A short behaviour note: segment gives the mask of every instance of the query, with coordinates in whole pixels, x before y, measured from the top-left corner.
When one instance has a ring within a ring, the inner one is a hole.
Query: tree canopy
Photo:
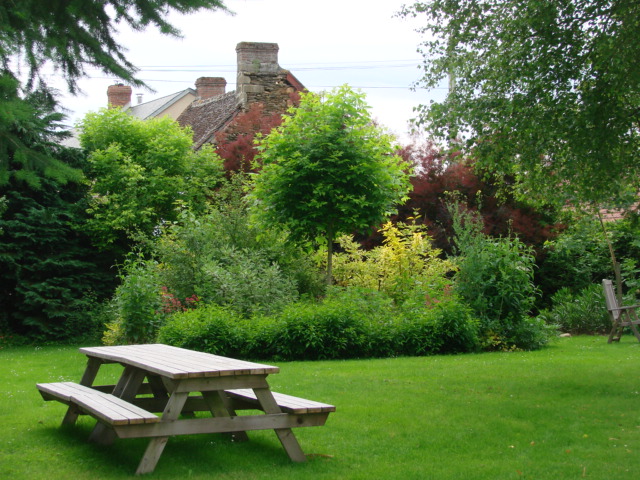
[[[640,130],[640,4],[635,0],[430,0],[405,7],[400,15],[424,18],[424,40],[419,49],[424,57],[424,75],[418,84],[428,88],[438,87],[451,74],[454,85],[443,102],[419,106],[417,122],[428,130],[444,138],[461,137],[473,152],[480,166],[517,178],[523,194],[562,201],[629,204],[640,187]]]
[[[180,32],[167,20],[172,10],[185,14],[205,9],[216,9],[227,10],[222,0],[14,0],[0,3],[0,61],[2,70],[14,73],[15,63],[18,59],[25,63],[28,70],[28,85],[32,85],[44,65],[49,61],[66,80],[71,93],[77,92],[77,80],[86,75],[85,66],[99,67],[107,74],[136,85],[144,84],[135,77],[136,67],[125,58],[126,48],[115,38],[117,24],[126,24],[135,30],[142,30],[149,26],[155,26],[164,34],[179,36]]]
[[[264,164],[262,171],[256,175],[254,197],[257,201],[256,213],[270,224],[287,226],[293,238],[313,241],[324,237],[328,248],[328,276],[330,280],[332,244],[337,234],[367,229],[382,222],[406,196],[409,189],[408,174],[400,157],[394,154],[391,138],[372,122],[363,94],[355,92],[346,85],[322,96],[311,93],[302,94],[299,107],[292,107],[281,125],[261,140],[259,145],[260,157]]]
[[[114,243],[125,243],[128,235],[138,233],[149,235],[162,223],[175,220],[181,207],[189,208],[202,213],[206,208],[208,197],[222,179],[222,162],[209,146],[196,152],[192,148],[192,133],[167,117],[142,120],[118,109],[104,109],[100,112],[88,114],[81,125],[81,144],[89,154],[89,176],[91,184],[89,212],[91,216],[87,223],[87,228],[92,234],[97,245],[107,247]]]

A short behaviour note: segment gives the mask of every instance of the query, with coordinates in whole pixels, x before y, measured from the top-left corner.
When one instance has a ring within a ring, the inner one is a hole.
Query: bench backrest
[[[620,312],[618,302],[615,293],[612,281],[611,280],[603,279],[602,283],[607,309],[616,320],[620,316]]]

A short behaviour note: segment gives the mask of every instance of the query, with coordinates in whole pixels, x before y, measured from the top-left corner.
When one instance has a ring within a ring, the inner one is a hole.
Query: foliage
[[[480,219],[471,212],[463,210],[459,204],[451,204],[450,209],[454,222],[455,240],[459,253],[458,261],[459,269],[455,276],[454,290],[473,311],[481,323],[481,333],[490,343],[525,348],[519,345],[519,339],[526,329],[521,329],[534,304],[537,291],[533,281],[534,267],[534,258],[530,249],[516,238],[491,238],[481,233]]]
[[[394,225],[389,222],[380,229],[384,238],[383,245],[367,251],[362,249],[351,237],[343,236],[338,239],[342,252],[335,255],[334,266],[334,277],[338,285],[364,287],[384,292],[400,304],[416,291],[421,292],[422,296],[440,296],[450,283],[447,275],[455,270],[454,263],[438,258],[441,252],[433,247],[424,227],[413,224],[409,225],[399,222]]]
[[[31,85],[45,64],[52,62],[57,71],[65,78],[72,93],[77,92],[77,80],[86,75],[85,66],[97,66],[109,76],[114,76],[136,85],[145,85],[135,77],[137,68],[127,60],[124,54],[126,50],[115,38],[117,24],[126,25],[139,32],[150,25],[156,26],[161,33],[178,37],[181,33],[167,20],[172,12],[193,13],[203,10],[227,9],[221,0],[52,0],[23,0],[19,2],[7,2],[0,5],[0,63],[4,70],[14,66],[16,58],[22,60],[28,68],[28,81]]]
[[[452,245],[450,241],[453,235],[451,218],[446,207],[449,192],[456,192],[460,201],[466,204],[467,208],[475,210],[482,216],[484,226],[483,231],[490,236],[497,237],[515,234],[525,243],[537,249],[541,249],[544,242],[553,236],[553,227],[556,222],[554,209],[547,205],[537,208],[517,199],[501,186],[513,183],[512,178],[489,175],[479,175],[476,171],[473,159],[463,156],[461,151],[448,152],[431,141],[420,141],[415,138],[413,142],[403,147],[398,153],[409,164],[414,165],[415,173],[410,180],[412,187],[406,202],[398,207],[398,213],[390,218],[394,222],[409,222],[413,216],[416,223],[425,225],[437,248],[441,249],[447,254],[452,254]],[[367,248],[381,243],[382,239],[380,233],[374,233],[361,240]]]
[[[277,311],[300,295],[320,295],[323,291],[323,283],[317,270],[308,257],[294,244],[289,243],[283,235],[272,230],[259,228],[249,222],[245,198],[243,194],[244,176],[234,176],[230,183],[215,194],[215,205],[207,215],[197,216],[190,212],[182,212],[178,222],[165,228],[152,247],[161,264],[160,273],[163,285],[180,298],[185,298],[195,294],[204,302],[225,305],[246,316],[257,313],[269,314]]]
[[[68,134],[61,130],[62,114],[55,112],[56,104],[50,92],[44,87],[25,95],[20,96],[19,83],[13,76],[0,70],[0,187],[7,188],[11,179],[26,183],[33,188],[39,188],[43,176],[63,185],[69,181],[78,182],[83,179],[82,171],[71,166],[59,158],[61,148],[56,144]]]
[[[447,139],[462,136],[482,167],[516,177],[522,186],[521,194],[549,200],[595,203],[615,201],[625,205],[635,201],[639,175],[640,65],[637,61],[640,51],[640,3],[630,0],[499,0],[430,0],[406,6],[400,15],[422,17],[425,25],[419,30],[426,36],[421,46],[424,75],[419,83],[426,88],[439,87],[447,76],[452,75],[454,85],[443,102],[419,106],[419,122],[429,131]]]
[[[314,296],[322,293],[324,284],[317,270],[295,245],[288,243],[281,234],[256,228],[249,223],[243,191],[244,176],[234,176],[231,181],[213,195],[214,205],[207,214],[197,215],[188,210],[181,211],[176,221],[159,229],[154,237],[145,240],[141,246],[153,257],[145,260],[137,259],[129,263],[124,272],[122,284],[115,294],[116,316],[107,327],[105,341],[111,343],[153,340],[157,330],[169,316],[201,308],[216,309],[210,305],[223,307],[234,314],[231,318],[275,314],[304,294]]]
[[[55,103],[45,92],[35,92],[16,104],[17,110],[0,108],[0,153],[1,168],[5,174],[0,190],[4,211],[0,218],[0,302],[3,306],[0,313],[0,330],[8,330],[40,340],[83,338],[94,334],[96,326],[90,311],[114,289],[114,275],[109,272],[113,257],[93,251],[89,238],[84,231],[87,187],[83,181],[82,169],[86,166],[86,160],[79,150],[65,148],[55,144],[55,131],[61,116],[54,113]],[[9,122],[9,136],[2,137],[3,121]],[[0,85],[4,85],[5,77],[0,77]]]
[[[177,207],[185,206],[195,211],[204,212],[209,196],[222,177],[221,162],[211,149],[205,148],[196,153],[192,149],[192,140],[188,130],[182,130],[177,123],[166,117],[142,121],[118,109],[103,109],[100,113],[88,113],[81,126],[81,143],[89,153],[91,187],[88,229],[94,237],[97,245],[102,248],[127,244],[127,237],[137,233],[151,235],[163,222],[171,222],[177,218]]]
[[[227,308],[216,305],[207,305],[200,308],[173,315],[160,330],[157,338],[159,342],[185,348],[194,349],[214,354],[220,354],[235,357],[241,357],[247,350],[244,320],[235,312]]]
[[[130,258],[125,266],[126,274],[122,276],[122,282],[116,289],[113,301],[117,318],[115,322],[108,329],[119,331],[122,339],[127,343],[146,343],[152,341],[155,337],[163,319],[162,311],[163,305],[162,292],[158,284],[157,265],[152,261],[146,261],[138,257]]]
[[[235,355],[245,358],[300,360],[381,357],[404,355],[432,355],[438,353],[458,353],[478,350],[477,322],[472,318],[470,309],[453,298],[427,309],[424,304],[398,309],[384,293],[369,289],[332,287],[323,301],[305,300],[287,305],[280,313],[269,316],[255,316],[250,319],[242,318],[230,310],[215,306],[207,306],[188,312],[174,314],[160,330],[159,341],[225,355]]]
[[[567,228],[554,239],[546,242],[536,275],[537,282],[544,296],[542,305],[548,305],[552,295],[562,288],[567,288],[575,295],[590,285],[598,283],[604,278],[613,278],[613,270],[604,232],[598,220],[593,217],[583,217],[571,220]]]
[[[567,287],[561,289],[552,296],[552,304],[550,308],[540,312],[539,318],[548,324],[556,326],[560,331],[575,334],[604,334],[609,332],[611,328],[611,321],[608,314],[603,294],[602,285],[592,284],[579,290]]]
[[[281,126],[262,139],[258,147],[264,166],[260,174],[256,175],[254,195],[256,213],[267,225],[285,225],[294,239],[312,241],[323,237],[327,246],[327,281],[331,281],[333,242],[337,235],[365,229],[378,224],[393,212],[394,206],[404,200],[409,187],[408,178],[401,159],[393,154],[390,137],[373,124],[363,95],[344,86],[323,96],[310,93],[302,94],[299,107],[290,109]]]
[[[474,316],[472,310],[457,298],[449,296],[440,301],[425,305],[424,301],[419,297],[405,303],[402,308],[402,320],[399,330],[401,349],[403,355],[447,354],[473,352],[479,350],[480,346],[479,329],[479,322]]]
[[[216,153],[222,158],[225,171],[230,172],[242,172],[257,171],[258,163],[255,158],[258,153],[255,143],[256,136],[266,135],[274,128],[283,123],[281,114],[265,115],[263,103],[253,103],[247,111],[239,114],[227,128],[215,134]]]
[[[536,281],[544,295],[542,306],[549,307],[551,296],[562,288],[569,288],[574,295],[593,283],[599,284],[603,278],[613,279],[614,275],[608,241],[612,246],[616,259],[621,265],[623,286],[625,291],[638,296],[640,261],[640,225],[636,215],[631,214],[620,220],[605,223],[603,227],[598,218],[591,215],[571,215],[567,221],[568,225],[556,238],[545,243],[545,247],[539,263],[539,269],[536,275]]]

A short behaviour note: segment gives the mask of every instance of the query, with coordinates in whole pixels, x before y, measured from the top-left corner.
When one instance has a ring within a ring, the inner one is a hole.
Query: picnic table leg
[[[206,391],[201,393],[210,411],[214,417],[228,417],[237,416],[235,409],[231,406],[229,401],[225,395],[220,391]],[[233,441],[248,441],[248,437],[247,433],[243,431],[230,433],[230,435]]]
[[[127,401],[131,401],[136,395],[146,375],[144,371],[134,367],[126,366],[123,373],[115,387],[112,394]],[[90,435],[89,440],[100,444],[107,445],[112,444],[116,437],[115,431],[111,428],[102,423],[98,422],[94,428]]]
[[[283,429],[276,429],[274,430],[283,447],[292,461],[299,462],[305,462],[306,458],[294,434],[290,428]],[[274,398],[272,393],[269,388],[253,388],[254,392],[264,412],[268,414],[272,414],[283,413]]]
[[[136,471],[136,475],[144,474],[153,472],[166,445],[169,437],[158,437],[151,439],[143,456]],[[188,392],[173,392],[162,415],[162,422],[166,422],[176,420],[180,415],[189,394]]]
[[[92,386],[102,362],[98,359],[91,357],[88,359],[86,368],[81,379],[80,384],[84,386]],[[69,406],[62,422],[63,425],[74,425],[81,411],[76,406]]]

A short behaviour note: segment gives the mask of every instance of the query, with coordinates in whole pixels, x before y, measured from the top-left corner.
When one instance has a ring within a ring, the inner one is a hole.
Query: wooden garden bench
[[[602,284],[607,308],[612,323],[612,327],[608,339],[608,344],[614,341],[619,342],[625,326],[629,326],[636,338],[640,341],[640,332],[636,326],[640,324],[640,320],[637,315],[636,309],[640,308],[640,305],[620,306],[611,280],[603,279]]]

